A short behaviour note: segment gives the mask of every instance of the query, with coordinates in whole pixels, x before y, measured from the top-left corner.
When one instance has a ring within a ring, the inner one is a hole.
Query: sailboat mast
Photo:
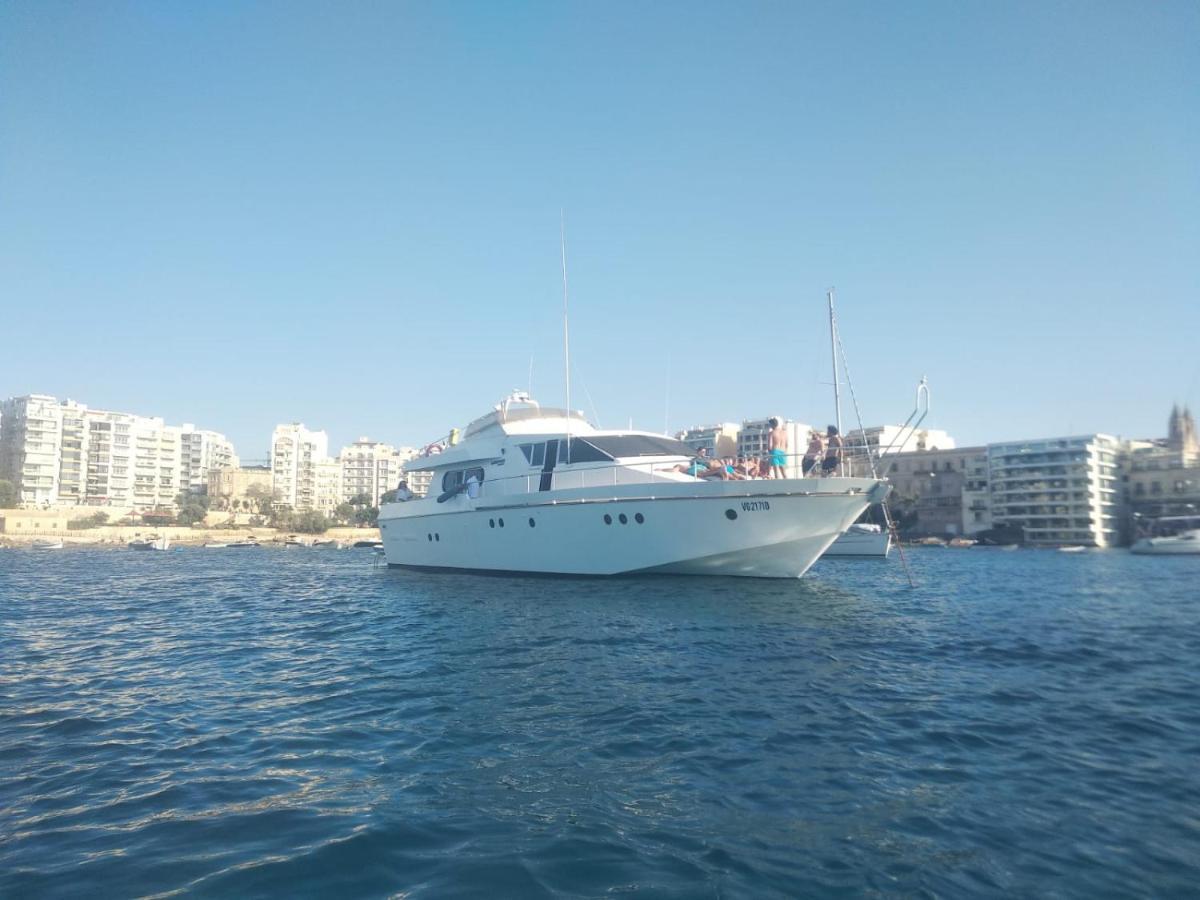
[[[834,305],[834,291],[831,287],[827,292],[829,316],[831,345],[833,373],[833,385],[835,405],[835,425],[840,436],[842,430],[842,425],[840,401],[839,369],[838,364],[836,320]]]
[[[570,438],[569,420],[571,408],[570,389],[569,335],[568,316],[568,289],[567,266],[565,243],[565,213],[560,208],[560,239],[563,287],[563,327],[564,349],[565,390],[567,425],[565,430],[568,447],[568,459]]]

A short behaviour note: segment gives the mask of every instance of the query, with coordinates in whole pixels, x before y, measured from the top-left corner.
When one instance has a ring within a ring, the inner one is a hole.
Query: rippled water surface
[[[194,550],[150,553],[70,549],[52,554],[0,549],[0,896],[389,896],[783,896],[890,893],[1092,896],[1194,894],[1200,884],[1200,558],[1139,558],[1127,554],[922,550],[909,555],[921,586],[908,590],[898,561],[824,560],[801,582],[689,578],[561,580],[414,574],[372,567],[369,551]]]

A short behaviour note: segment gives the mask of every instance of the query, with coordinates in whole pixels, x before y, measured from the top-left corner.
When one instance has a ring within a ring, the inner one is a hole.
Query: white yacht
[[[415,568],[584,575],[647,573],[707,574],[787,578],[800,577],[870,504],[881,502],[889,490],[885,481],[867,478],[752,480],[706,480],[684,472],[695,454],[685,443],[647,432],[596,430],[577,412],[542,407],[519,391],[464,429],[461,441],[406,465],[407,471],[430,471],[432,479],[427,497],[382,505],[378,522],[389,565]]]
[[[1157,555],[1200,554],[1200,529],[1189,529],[1171,536],[1145,537],[1138,540],[1131,546],[1131,552],[1138,554]]]
[[[858,556],[886,558],[891,548],[891,534],[876,523],[857,523],[852,525],[825,551],[824,556]]]

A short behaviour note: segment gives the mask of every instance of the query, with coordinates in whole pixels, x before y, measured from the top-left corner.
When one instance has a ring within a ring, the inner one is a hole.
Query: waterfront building
[[[277,502],[292,509],[303,510],[315,508],[317,497],[317,463],[328,458],[328,437],[324,431],[310,431],[301,423],[278,425],[273,432],[271,444],[270,466],[272,471],[273,489]]]
[[[770,416],[762,419],[744,420],[738,433],[736,455],[743,458],[762,458],[769,455],[768,440],[771,429],[769,423]],[[809,425],[775,416],[783,425],[788,437],[788,464],[785,470],[787,478],[802,478],[802,467],[801,463],[812,429]]]
[[[370,498],[370,505],[377,507],[384,492],[395,488],[401,479],[404,462],[416,454],[411,448],[398,449],[386,444],[361,437],[353,444],[342,448],[339,457],[341,468],[342,502],[351,502],[356,496],[365,495]]]
[[[418,497],[424,497],[428,492],[432,481],[433,473],[428,470],[413,470],[408,468],[408,464],[418,461],[415,455],[412,459],[408,460],[402,468],[402,478],[406,480],[409,490]]]
[[[45,506],[57,504],[59,495],[59,471],[61,462],[63,405],[51,396],[34,394],[7,399],[0,406],[0,478],[10,481],[15,487],[19,504]]]
[[[312,508],[329,516],[334,516],[336,509],[343,501],[342,478],[342,467],[340,461],[334,458],[325,458],[317,461],[314,466],[315,480],[315,488],[314,499]]]
[[[246,466],[209,469],[207,492],[214,509],[235,509],[240,508],[257,511],[256,497],[261,491],[272,492],[272,470],[266,466]]]
[[[1169,415],[1167,439],[1134,442],[1128,451],[1125,480],[1126,495],[1131,516],[1154,518],[1168,516],[1200,516],[1200,440],[1190,409],[1174,407]]]
[[[696,426],[680,432],[675,437],[698,452],[704,448],[712,458],[721,458],[740,455],[738,449],[738,440],[741,428],[737,423],[720,423],[715,425]]]
[[[169,427],[159,418],[89,408],[75,401],[34,394],[9,399],[0,404],[0,476],[16,484],[20,501],[24,506],[101,505],[146,509],[174,506],[176,495],[193,481],[206,481],[206,467],[220,465],[233,455],[231,444],[216,432],[198,432],[193,426]],[[185,435],[198,433],[207,437],[211,452],[193,453]]]
[[[881,425],[852,430],[844,436],[847,456],[860,456],[869,451],[876,459],[885,454],[918,452],[955,449],[956,442],[947,432],[936,429],[922,429],[910,430],[898,425]]]
[[[198,429],[192,424],[186,423],[179,429],[180,447],[180,490],[196,494],[203,494],[208,490],[209,473],[215,470],[239,467],[239,461],[231,442],[222,434],[212,431]]]
[[[972,535],[991,527],[990,500],[988,489],[988,455],[986,446],[890,453],[877,463],[879,474],[887,477],[893,489],[888,501],[901,529],[908,535],[950,537]],[[862,474],[863,460],[857,460],[855,470]]]
[[[1009,526],[1022,529],[1026,543],[1037,545],[1057,545],[1072,544],[1103,547],[1115,546],[1121,542],[1124,507],[1119,468],[1123,445],[1117,438],[1101,434],[988,444],[988,464],[993,523],[996,527]]]

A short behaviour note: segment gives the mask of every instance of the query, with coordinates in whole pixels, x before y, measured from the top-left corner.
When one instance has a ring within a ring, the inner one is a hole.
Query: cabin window
[[[469,469],[448,471],[443,475],[442,484],[443,493],[460,488],[473,476],[481,485],[484,480],[484,469],[481,467],[474,467]]]
[[[544,464],[546,443],[539,443],[532,446],[532,455],[530,461],[533,466],[540,467]]]

